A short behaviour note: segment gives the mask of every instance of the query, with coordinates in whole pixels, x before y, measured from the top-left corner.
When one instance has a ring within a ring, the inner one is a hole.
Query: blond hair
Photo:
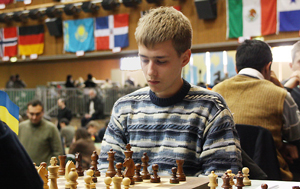
[[[160,7],[155,9],[151,9],[148,13],[139,19],[138,25],[135,32],[135,38],[138,44],[139,45],[143,45],[148,48],[152,48],[158,43],[164,42],[172,39],[173,46],[177,52],[179,56],[187,50],[191,48],[192,38],[192,27],[190,22],[187,17],[183,15],[180,11],[178,11],[172,7]]]
[[[299,41],[295,43],[292,48],[291,53],[292,59],[292,63],[294,63],[295,57],[297,52],[300,52],[300,41]]]

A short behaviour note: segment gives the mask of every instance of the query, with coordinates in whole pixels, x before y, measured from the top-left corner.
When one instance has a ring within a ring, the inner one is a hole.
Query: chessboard
[[[150,180],[145,180],[142,182],[135,182],[135,184],[134,185],[130,185],[130,188],[135,189],[186,189],[209,189],[208,185],[207,187],[209,181],[208,177],[186,177],[186,181],[182,181],[181,180],[179,184],[170,184],[170,180],[171,176],[170,177],[164,176],[161,177],[161,182],[159,183],[150,183]],[[97,177],[96,189],[102,189],[107,188],[103,180],[106,177],[102,176],[101,177]],[[65,176],[61,176],[57,179],[57,183],[58,189],[65,189],[65,187],[66,179],[63,177]],[[78,182],[77,189],[85,189],[84,175],[80,177],[78,177],[77,182]],[[110,188],[112,189],[115,187],[114,186],[112,182]],[[125,186],[120,187],[123,189],[124,187]],[[50,184],[50,179],[49,182]]]

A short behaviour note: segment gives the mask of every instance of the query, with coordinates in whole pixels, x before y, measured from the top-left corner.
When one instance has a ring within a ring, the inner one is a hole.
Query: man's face
[[[61,109],[63,107],[64,103],[63,104],[62,100],[59,99],[57,102],[58,105]]]
[[[35,106],[29,105],[27,111],[27,115],[32,124],[37,125],[40,123],[42,118],[44,114],[42,107],[39,105]]]
[[[300,51],[296,53],[294,59],[293,63],[291,64],[290,65],[291,69],[294,71],[300,70]]]
[[[93,99],[96,95],[95,91],[91,90],[90,89],[89,94],[90,99]]]
[[[191,53],[190,49],[185,52],[179,57],[177,53],[172,44],[171,40],[156,44],[153,48],[149,49],[143,45],[139,45],[139,54],[141,61],[141,66],[146,80],[150,88],[158,97],[163,98],[167,98],[172,96],[178,92],[182,85],[181,72],[183,67],[189,62]]]

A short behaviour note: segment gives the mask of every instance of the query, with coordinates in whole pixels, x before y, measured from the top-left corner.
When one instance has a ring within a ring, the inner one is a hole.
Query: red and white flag
[[[17,35],[17,27],[9,27],[7,28],[1,28],[0,31],[0,42],[1,46],[0,57],[4,57],[6,56],[10,57],[18,55],[17,54],[17,43],[18,39]]]
[[[117,47],[127,47],[129,44],[128,39],[128,35],[129,15],[127,14],[119,14],[115,15],[111,15],[104,17],[97,17],[95,23],[95,38],[96,50],[102,50],[113,49]]]

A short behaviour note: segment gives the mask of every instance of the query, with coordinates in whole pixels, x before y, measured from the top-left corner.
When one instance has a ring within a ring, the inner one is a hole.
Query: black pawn
[[[177,169],[178,168],[174,167],[172,169],[172,177],[170,179],[170,183],[173,184],[178,184],[179,182],[179,178],[177,176]]]

